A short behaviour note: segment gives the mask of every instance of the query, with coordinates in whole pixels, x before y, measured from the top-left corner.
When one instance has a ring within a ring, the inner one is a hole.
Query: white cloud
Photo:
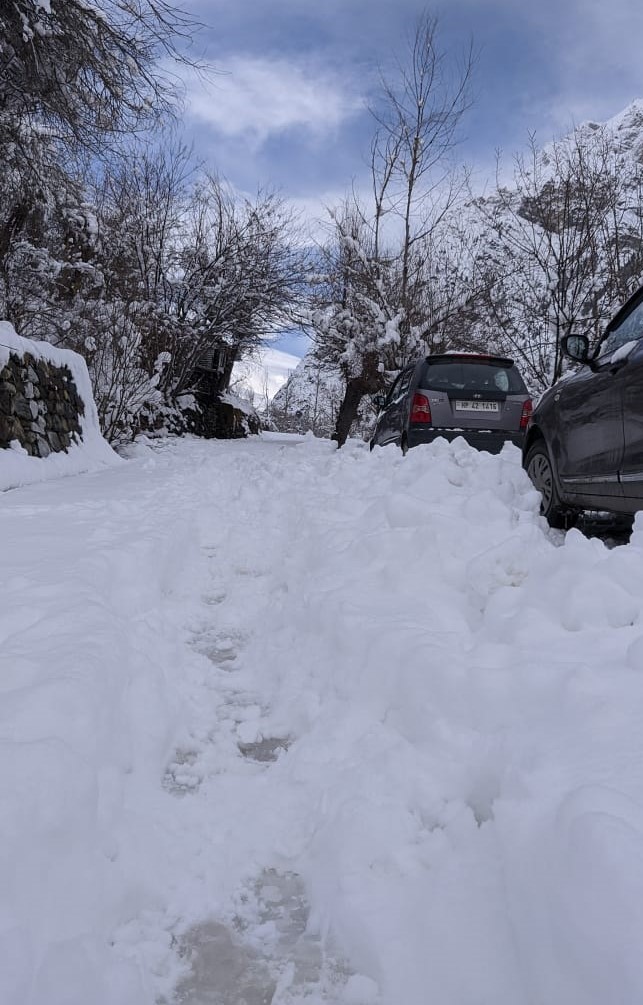
[[[294,128],[302,128],[317,136],[322,136],[337,129],[346,120],[364,108],[364,99],[353,90],[354,84],[325,69],[310,67],[290,59],[246,57],[239,56],[231,59],[222,67],[225,72],[205,81],[194,76],[186,82],[188,107],[194,117],[210,125],[227,137],[244,137],[260,144],[270,137]]]

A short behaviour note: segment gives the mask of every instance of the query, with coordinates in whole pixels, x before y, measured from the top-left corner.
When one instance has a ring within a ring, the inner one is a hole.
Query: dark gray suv
[[[405,452],[409,448],[442,437],[450,440],[462,435],[473,447],[493,453],[498,453],[507,440],[521,447],[525,431],[532,412],[532,403],[521,376],[512,360],[500,357],[478,354],[450,353],[430,356],[413,362],[403,369],[380,404],[381,408],[370,446],[396,444]]]
[[[534,413],[525,439],[523,464],[542,497],[542,511],[552,526],[563,527],[571,525],[582,509],[631,514],[643,508],[643,287],[621,309],[607,327],[594,355],[590,359],[588,338],[583,335],[568,336],[561,341],[562,353],[575,362],[585,364],[579,371],[562,379],[545,393]]]

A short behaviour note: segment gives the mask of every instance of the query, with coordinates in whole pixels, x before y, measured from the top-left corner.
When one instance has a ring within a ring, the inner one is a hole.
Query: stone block
[[[14,438],[13,432],[14,426],[13,420],[9,417],[4,415],[0,415],[0,444],[4,445],[8,445],[10,441]]]
[[[16,395],[13,405],[13,411],[16,416],[25,421],[30,422],[33,418],[29,402],[25,398],[20,395]]]
[[[45,438],[39,435],[36,440],[36,445],[39,456],[43,458],[48,456],[51,452],[50,446]]]

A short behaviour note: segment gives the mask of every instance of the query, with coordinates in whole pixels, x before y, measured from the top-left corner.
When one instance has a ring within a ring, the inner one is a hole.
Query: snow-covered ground
[[[268,1005],[638,1005],[643,998],[643,527],[628,546],[609,550],[599,541],[547,531],[514,447],[495,457],[441,441],[408,454],[350,443],[341,451],[313,438],[265,437],[243,442],[172,441],[132,449],[130,460],[111,469],[17,489],[0,496],[2,567],[0,618],[0,1002],[4,1005]]]

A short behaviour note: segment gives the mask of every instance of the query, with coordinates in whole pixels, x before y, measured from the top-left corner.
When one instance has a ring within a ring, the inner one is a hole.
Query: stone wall
[[[20,355],[11,352],[7,361],[0,369],[0,449],[8,447],[15,440],[32,456],[45,457],[54,452],[67,451],[68,447],[82,438],[80,419],[86,410],[77,389],[70,369],[64,365],[59,366],[27,353]]]
[[[196,435],[208,438],[220,438],[224,439],[246,437],[249,433],[254,434],[259,433],[261,427],[258,415],[253,408],[227,391],[222,391],[220,374],[208,371],[199,373],[194,393],[199,409],[192,415],[192,430]]]

